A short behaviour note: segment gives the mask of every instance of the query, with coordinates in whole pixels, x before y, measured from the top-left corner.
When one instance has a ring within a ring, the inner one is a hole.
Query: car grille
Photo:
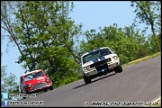
[[[38,89],[46,86],[47,84],[44,82],[36,84],[33,86],[33,89]]]
[[[89,66],[91,67],[89,68],[98,67],[101,65],[106,64],[107,66],[107,62],[111,61],[111,58],[104,60],[93,64]]]
[[[103,69],[107,69],[108,71],[108,65],[107,64],[103,64],[103,65],[96,67],[97,71],[101,71]]]

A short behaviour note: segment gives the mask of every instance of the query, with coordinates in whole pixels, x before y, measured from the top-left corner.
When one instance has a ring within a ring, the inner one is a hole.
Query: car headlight
[[[50,78],[48,76],[46,79],[46,82],[50,82]]]
[[[118,59],[118,56],[116,56],[112,57],[116,60]]]
[[[89,70],[89,66],[85,66],[87,67],[83,67],[83,70]]]
[[[30,82],[28,85],[28,87],[31,87],[32,86]]]

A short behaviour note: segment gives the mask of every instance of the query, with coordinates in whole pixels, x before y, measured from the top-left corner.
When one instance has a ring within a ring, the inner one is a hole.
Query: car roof
[[[82,57],[93,52],[103,49],[107,49],[108,48],[110,51],[110,49],[111,48],[107,47],[102,47],[95,50],[92,50],[86,53],[85,53],[80,57]]]
[[[28,72],[22,75],[23,76],[30,74],[34,72],[38,72],[43,70],[41,69],[37,70],[36,70],[29,72]]]

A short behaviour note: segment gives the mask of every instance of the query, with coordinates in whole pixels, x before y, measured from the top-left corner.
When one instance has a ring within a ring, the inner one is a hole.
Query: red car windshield
[[[39,72],[32,73],[27,75],[24,77],[25,81],[28,81],[38,77],[44,76],[45,75],[41,72],[43,71],[39,71]]]

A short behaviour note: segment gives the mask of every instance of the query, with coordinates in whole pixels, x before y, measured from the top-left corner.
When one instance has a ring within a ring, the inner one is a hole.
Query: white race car
[[[116,73],[121,72],[123,71],[118,55],[112,52],[110,48],[106,47],[104,47],[94,50],[91,51],[86,53],[81,56],[81,70],[83,77],[84,80],[86,84],[91,83],[91,79],[97,77],[97,76],[106,75],[107,73],[115,71]]]

